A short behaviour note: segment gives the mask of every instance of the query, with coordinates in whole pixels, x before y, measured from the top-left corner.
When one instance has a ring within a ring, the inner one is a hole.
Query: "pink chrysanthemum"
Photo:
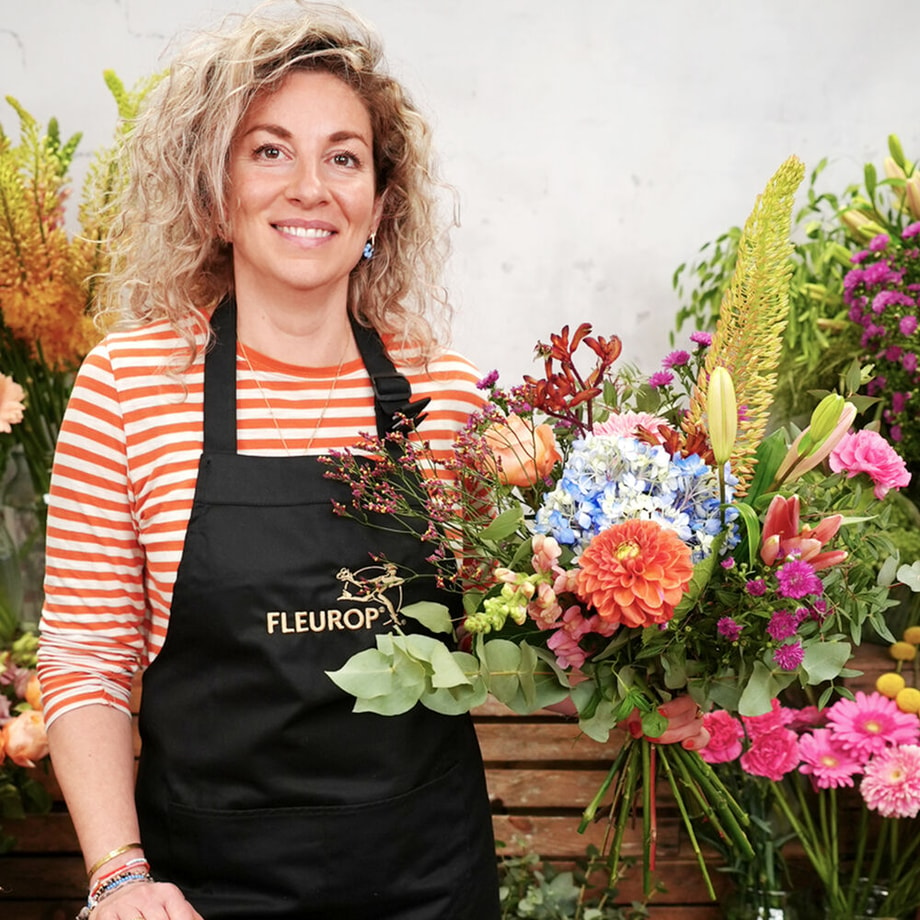
[[[860,785],[860,790],[866,805],[884,817],[905,818],[916,818],[920,812],[920,745],[904,745],[886,750],[872,758],[865,768],[864,776]]]
[[[834,734],[829,729],[817,729],[811,734],[803,734],[799,740],[799,752],[802,762],[799,767],[801,773],[811,775],[816,786],[821,789],[838,788],[844,786],[851,787],[855,784],[853,777],[861,771],[861,763],[853,758],[842,745],[836,742]]]
[[[655,437],[658,443],[662,443],[659,433],[659,427],[669,425],[665,418],[646,412],[628,412],[613,413],[603,422],[597,424],[592,427],[592,434],[596,435],[620,437],[635,437],[641,428]]]
[[[869,757],[882,751],[889,746],[916,744],[920,738],[920,721],[915,714],[902,712],[894,701],[877,692],[869,694],[857,690],[854,700],[840,699],[828,710],[828,725],[834,732],[839,743],[855,757],[865,762]]]

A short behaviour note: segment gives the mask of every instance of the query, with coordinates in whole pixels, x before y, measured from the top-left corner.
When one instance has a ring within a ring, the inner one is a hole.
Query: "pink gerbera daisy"
[[[920,812],[920,745],[904,745],[900,747],[890,748],[877,755],[867,764],[860,788],[862,796],[867,806],[884,817],[905,818],[916,818]]]
[[[827,729],[817,729],[811,734],[803,734],[799,740],[799,752],[802,762],[799,768],[801,773],[812,775],[815,785],[821,789],[836,788],[844,786],[852,787],[854,783],[853,777],[861,771],[861,763],[856,760],[836,741],[833,733]]]
[[[828,725],[835,733],[836,739],[851,755],[864,761],[872,755],[883,751],[886,747],[904,744],[916,744],[920,738],[920,721],[915,714],[902,712],[894,701],[877,692],[869,694],[857,690],[854,700],[840,699],[828,710]]]

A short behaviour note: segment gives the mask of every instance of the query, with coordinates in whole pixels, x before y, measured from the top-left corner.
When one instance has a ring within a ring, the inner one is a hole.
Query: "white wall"
[[[769,175],[792,152],[813,168],[824,155],[832,159],[827,185],[836,189],[860,179],[864,160],[882,161],[888,133],[899,133],[908,155],[920,158],[916,69],[920,15],[919,0],[733,0],[352,0],[352,6],[382,31],[390,62],[434,122],[445,177],[460,193],[462,227],[455,232],[450,284],[458,312],[454,342],[484,369],[499,366],[507,383],[530,369],[533,343],[566,323],[591,321],[599,334],[619,334],[624,340],[624,358],[653,371],[666,350],[678,299],[669,286],[674,268],[729,225],[742,223]],[[65,133],[83,130],[82,161],[111,138],[114,108],[100,75],[111,67],[129,84],[165,63],[162,52],[175,34],[253,5],[251,0],[0,0],[0,93],[14,95],[40,120],[56,114]],[[15,134],[15,114],[0,104],[0,124]]]

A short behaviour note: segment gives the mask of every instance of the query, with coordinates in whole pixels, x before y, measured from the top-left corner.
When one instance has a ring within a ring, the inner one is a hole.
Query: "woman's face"
[[[256,97],[240,125],[231,148],[228,203],[230,241],[233,245],[234,280],[238,298],[284,296],[293,292],[310,293],[346,302],[348,279],[380,217],[380,203],[376,194],[370,118],[364,104],[349,85],[325,71],[294,71],[275,92]]]

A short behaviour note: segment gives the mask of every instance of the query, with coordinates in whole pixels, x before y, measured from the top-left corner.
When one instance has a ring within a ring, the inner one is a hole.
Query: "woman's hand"
[[[103,899],[91,913],[91,920],[205,920],[184,897],[181,891],[174,885],[167,883],[136,881],[122,886]]]
[[[688,750],[698,750],[707,745],[711,737],[703,724],[703,714],[696,702],[688,695],[673,698],[657,707],[657,713],[667,719],[667,727],[660,736],[646,738],[651,742],[663,744],[679,743]],[[636,708],[622,725],[634,738],[643,737],[641,714]]]

